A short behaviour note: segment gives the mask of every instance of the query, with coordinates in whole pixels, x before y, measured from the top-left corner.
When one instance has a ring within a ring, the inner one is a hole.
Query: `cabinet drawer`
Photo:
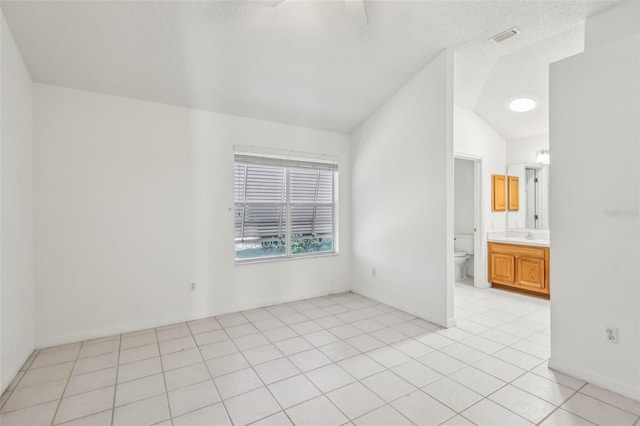
[[[545,257],[546,247],[526,246],[512,244],[489,242],[489,253],[499,253],[512,255],[517,257],[521,256],[531,258],[539,258],[544,259]]]

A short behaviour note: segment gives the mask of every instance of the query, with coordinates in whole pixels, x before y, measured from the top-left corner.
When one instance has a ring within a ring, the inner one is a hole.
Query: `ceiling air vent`
[[[520,30],[514,27],[498,34],[488,39],[496,43],[500,43],[520,33]]]

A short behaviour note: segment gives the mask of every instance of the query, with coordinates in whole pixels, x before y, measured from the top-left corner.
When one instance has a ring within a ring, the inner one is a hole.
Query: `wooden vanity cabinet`
[[[533,292],[548,297],[550,293],[549,268],[549,247],[530,246],[495,242],[488,242],[488,249],[489,262],[488,269],[488,280],[494,284],[528,292]]]

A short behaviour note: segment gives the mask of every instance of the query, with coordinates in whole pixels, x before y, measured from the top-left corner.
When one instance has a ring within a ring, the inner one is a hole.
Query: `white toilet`
[[[455,278],[456,282],[463,279],[467,276],[467,265],[470,258],[474,251],[474,238],[473,234],[456,234],[454,237],[454,256]]]

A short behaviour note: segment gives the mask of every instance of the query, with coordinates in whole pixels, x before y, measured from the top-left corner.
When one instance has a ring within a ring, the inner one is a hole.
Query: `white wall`
[[[541,149],[549,149],[549,134],[546,133],[518,139],[508,140],[506,147],[506,158],[507,164],[536,163],[536,153]]]
[[[0,95],[1,99],[0,168],[1,187],[0,192],[0,245],[1,249],[0,264],[0,330],[0,394],[6,389],[34,348],[34,285],[33,264],[34,260],[33,227],[33,85],[3,15],[0,22],[1,40],[1,78]]]
[[[454,162],[454,189],[455,193],[454,202],[454,234],[473,234],[474,222],[474,165],[473,161],[456,158]]]
[[[551,367],[636,399],[640,399],[640,282],[640,155],[640,33],[588,47],[584,53],[551,65],[551,102],[550,129],[552,154],[551,229],[553,244],[551,251],[552,300],[551,309]],[[605,325],[619,327],[619,345],[605,341]],[[613,31],[618,24],[618,19],[611,19],[607,24]],[[603,21],[598,22],[598,31],[602,30]]]
[[[452,54],[444,51],[403,87],[354,132],[351,139],[352,179],[353,290],[364,295],[410,312],[435,323],[445,326],[453,324],[452,290],[453,286],[453,165],[451,133],[452,97]]]
[[[504,212],[492,212],[491,205],[491,174],[506,174],[506,141],[502,136],[471,110],[456,106],[454,110],[454,126],[453,143],[455,156],[474,158],[482,160],[481,179],[481,206],[483,213],[484,221],[478,224],[476,236],[480,237],[474,257],[478,258],[476,265],[480,267],[473,274],[483,276],[479,287],[489,287],[490,283],[486,281],[487,273],[487,240],[486,233],[494,231],[505,231],[506,216]]]
[[[36,131],[36,345],[43,346],[87,338],[348,290],[349,286],[350,228],[350,185],[348,137],[344,135],[94,93],[35,84]],[[234,265],[233,224],[233,147],[237,144],[332,155],[339,160],[339,197],[340,255],[243,265]],[[196,281],[197,291],[189,293],[188,282]]]

